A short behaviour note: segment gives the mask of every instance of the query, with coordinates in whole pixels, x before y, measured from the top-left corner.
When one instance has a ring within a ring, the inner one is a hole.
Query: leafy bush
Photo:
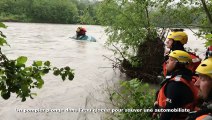
[[[99,5],[97,11],[97,15],[99,20],[101,24],[107,26],[105,30],[108,35],[108,39],[106,43],[107,47],[115,46],[116,50],[113,50],[115,55],[119,60],[121,64],[120,65],[120,70],[125,73],[128,77],[133,78],[137,78],[145,80],[146,82],[157,83],[156,78],[161,72],[161,66],[163,62],[164,54],[164,44],[161,37],[159,37],[158,31],[159,29],[153,26],[153,24],[150,19],[150,15],[152,6],[156,3],[152,1],[142,0],[123,1],[111,0],[104,0]]]
[[[121,81],[120,84],[120,88],[117,89],[119,90],[115,90],[111,92],[110,93],[110,99],[113,105],[119,109],[123,109],[123,112],[114,112],[113,115],[120,120],[152,120],[150,112],[147,112],[147,110],[152,110],[153,108],[154,98],[155,94],[155,90],[152,90],[147,83],[144,84],[137,79],[133,79],[129,81]],[[142,109],[140,112],[133,112],[133,110],[139,110]]]
[[[94,1],[84,0],[82,1],[76,0],[28,0],[1,0],[0,3],[0,21],[12,21],[31,22],[35,22],[56,23],[69,23],[74,24],[80,22],[89,24],[90,23],[96,24],[96,18],[97,20],[95,13],[94,6],[96,2]]]

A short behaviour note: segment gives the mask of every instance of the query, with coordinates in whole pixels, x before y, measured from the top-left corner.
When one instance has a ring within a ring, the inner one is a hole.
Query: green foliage
[[[134,68],[141,66],[141,60],[137,57],[130,57],[129,60],[130,64],[131,62],[132,67],[136,67]]]
[[[147,54],[142,52],[144,51],[138,50],[143,47],[147,41],[154,41],[159,35],[158,34],[159,28],[171,28],[175,27],[182,28],[189,28],[191,27],[196,28],[200,28],[202,33],[197,35],[205,34],[211,32],[211,26],[203,9],[201,1],[197,0],[183,0],[179,1],[169,0],[158,0],[160,1],[152,0],[132,0],[128,1],[124,0],[104,0],[97,6],[97,18],[101,24],[107,26],[105,30],[109,37],[107,44],[108,46],[113,45],[118,46],[114,53],[121,53],[121,57],[130,61],[132,66],[137,66],[140,61],[144,63],[141,54]],[[211,11],[212,1],[206,1],[209,11]],[[134,57],[138,57],[138,62],[130,59]],[[146,44],[148,46],[150,44]]]
[[[2,45],[7,44],[6,39],[5,41],[6,36],[0,31],[0,46],[4,46]],[[4,24],[0,22],[0,28],[6,28],[8,27]]]
[[[71,69],[69,68],[71,67],[66,66],[68,67],[57,69],[59,68],[55,67],[53,68],[54,72],[53,74],[56,76],[60,75],[64,81],[67,77],[70,81],[71,80],[75,77],[73,76],[75,75],[71,74],[73,70]]]
[[[84,9],[80,11],[79,20],[81,23],[86,24],[99,24],[98,19],[96,17],[96,4],[90,4],[88,5],[84,8]]]
[[[122,58],[118,57],[121,64],[120,65],[121,71],[125,72],[128,77],[134,78],[138,78],[142,79],[144,78],[148,81],[155,82],[155,77],[159,72],[162,62],[164,49],[162,40],[160,40],[158,32],[159,28],[155,27],[151,19],[151,11],[156,3],[156,1],[150,0],[133,0],[129,1],[117,0],[103,0],[100,5],[99,3],[97,15],[99,20],[101,24],[107,26],[105,30],[109,37],[106,44],[108,46],[115,46],[116,49],[114,53],[116,55],[121,55]],[[155,58],[159,59],[156,65]],[[157,45],[157,51],[153,50]],[[145,75],[149,75],[148,77]]]
[[[30,11],[29,16],[31,16],[33,20],[36,20],[38,22],[47,21],[45,22],[58,23],[76,23],[76,17],[78,16],[77,9],[76,5],[71,2],[67,0],[62,0],[59,2],[56,0],[51,0],[51,2],[48,0],[37,0],[32,2],[32,7]]]
[[[87,24],[92,23],[90,24],[95,24],[96,20],[95,13],[94,9],[93,11],[94,2],[89,2],[89,0],[80,1],[78,0],[28,0],[1,0],[0,3],[0,21],[11,21],[32,22],[36,22],[57,23],[72,23],[72,24],[80,22],[84,22]],[[86,20],[90,21],[91,22],[86,22]]]
[[[1,22],[0,23],[0,28],[7,28],[7,26]],[[1,34],[2,38],[3,37],[5,36],[2,36],[2,31]]]
[[[36,95],[36,93],[32,93],[32,89],[35,88],[42,88],[44,81],[42,77],[47,74],[52,70],[55,76],[56,75],[60,75],[63,81],[68,78],[69,80],[73,80],[74,76],[73,69],[67,66],[68,67],[61,68],[53,67],[50,62],[51,61],[34,61],[31,66],[27,66],[26,63],[28,58],[24,56],[21,56],[14,60],[10,60],[0,51],[0,89],[2,98],[7,99],[9,99],[11,94],[14,93],[24,101],[25,101],[27,97],[29,97],[33,99],[33,95]],[[4,36],[1,31],[0,42],[0,44],[2,47],[5,42],[6,44],[5,36]],[[2,23],[0,23],[0,28],[5,28],[6,26]]]
[[[120,120],[150,120],[152,119],[150,114],[151,114],[150,112],[146,112],[143,110],[149,109],[153,109],[153,105],[154,101],[155,91],[150,88],[148,84],[144,84],[137,79],[132,79],[134,80],[126,81],[121,81],[120,84],[121,88],[117,88],[120,90],[118,91],[113,91],[110,95],[110,99],[113,104],[119,109],[124,109],[125,110],[123,112],[115,112],[114,115],[116,117]],[[142,111],[138,112],[130,112],[125,111],[128,109],[142,109]]]
[[[175,27],[182,28],[199,28],[202,35],[203,34],[210,33],[212,28],[211,29],[212,26],[204,9],[201,1],[199,0],[182,0],[173,2],[173,0],[160,0],[160,2],[158,2],[158,6],[153,10],[153,14],[151,16],[151,21],[153,22],[155,26],[160,27],[171,28]],[[205,1],[205,2],[210,13],[211,15],[212,7],[212,1],[210,0]]]
[[[4,39],[6,38],[1,37],[0,40],[0,46],[4,46],[2,45],[7,44],[6,40]]]
[[[207,41],[205,43],[206,48],[208,46],[212,46],[212,34],[207,34],[205,37]]]
[[[152,14],[151,15],[151,20],[154,24],[155,26],[160,27],[171,28],[176,27],[180,28],[181,27],[185,28],[186,27],[198,27],[198,24],[200,27],[200,24],[201,20],[206,16],[203,14],[203,10],[202,12],[199,7],[192,7],[190,8],[186,6],[180,5],[182,6],[176,7],[178,8],[171,6],[159,8],[156,8]]]
[[[156,37],[156,32],[155,28],[153,28],[150,22],[150,20],[148,16],[148,10],[153,3],[150,1],[143,0],[143,1],[138,0],[128,1],[107,0],[105,0],[97,7],[99,7],[97,15],[99,20],[101,24],[108,26],[106,30],[106,31],[109,36],[107,43],[109,45],[113,44],[117,44],[121,45],[120,48],[122,53],[126,56],[134,56],[136,53],[138,49],[138,45],[142,44],[145,41],[147,37]]]

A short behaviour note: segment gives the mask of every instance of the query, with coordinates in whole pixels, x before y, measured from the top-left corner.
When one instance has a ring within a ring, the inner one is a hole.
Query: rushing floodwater
[[[104,106],[103,100],[104,96],[102,90],[106,87],[108,82],[114,81],[119,79],[119,75],[112,70],[111,66],[111,62],[103,57],[103,55],[110,56],[114,54],[108,50],[103,46],[106,39],[103,27],[99,26],[83,26],[87,28],[87,34],[94,36],[97,40],[97,42],[76,41],[68,38],[75,35],[75,31],[78,25],[49,24],[5,23],[8,27],[4,32],[11,47],[3,46],[3,51],[9,58],[13,59],[19,56],[28,56],[28,63],[31,64],[33,60],[50,60],[54,66],[60,67],[69,66],[75,70],[75,77],[73,81],[68,81],[63,82],[61,78],[50,74],[44,77],[45,83],[42,89],[35,91],[38,95],[33,100],[28,98],[26,102],[20,102],[21,100],[14,95],[8,100],[4,100],[0,97],[0,118],[3,120],[63,120],[71,120],[84,119],[88,118],[93,120],[100,119],[99,114],[98,113],[86,112],[87,113],[70,111],[67,109],[92,108],[103,108]],[[29,110],[40,109],[39,113],[32,112],[24,114],[23,109]],[[47,113],[50,109],[55,111]],[[46,110],[46,112],[42,112],[42,110]],[[67,110],[63,112],[59,110]]]
[[[107,39],[102,26],[83,26],[87,28],[87,34],[94,36],[97,40],[97,42],[90,42],[76,41],[68,38],[75,35],[75,31],[78,25],[47,24],[19,23],[5,23],[8,27],[4,32],[11,47],[3,47],[3,51],[9,58],[13,59],[19,56],[28,56],[28,64],[31,64],[33,60],[50,60],[54,66],[60,67],[69,66],[75,70],[75,77],[73,81],[68,81],[62,82],[61,78],[54,76],[50,74],[44,77],[45,83],[42,89],[34,91],[39,95],[33,99],[29,99],[25,102],[20,102],[21,100],[14,95],[8,100],[4,100],[0,97],[0,116],[1,120],[86,120],[84,119],[96,120],[101,119],[100,113],[90,112],[76,112],[81,108],[106,108],[104,102],[104,90],[108,83],[118,80],[120,76],[118,73],[113,71],[111,67],[111,62],[104,58],[103,55],[110,56],[114,54],[102,46]],[[199,48],[199,53],[202,57],[205,50],[201,41],[194,37],[191,32],[187,31],[191,37],[188,46],[192,48]]]

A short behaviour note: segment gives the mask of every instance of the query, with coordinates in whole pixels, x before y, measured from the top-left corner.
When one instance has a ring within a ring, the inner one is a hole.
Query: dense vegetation
[[[102,25],[108,26],[106,29],[106,33],[108,34],[109,38],[107,42],[109,46],[115,46],[114,53],[118,53],[119,56],[117,57],[123,71],[129,76],[135,78],[139,78],[151,82],[156,82],[157,80],[156,76],[160,74],[160,70],[163,59],[163,46],[161,42],[164,40],[167,30],[174,27],[181,28],[189,28],[194,27],[200,29],[201,34],[195,33],[199,35],[204,35],[208,33],[212,32],[212,22],[210,21],[211,17],[212,5],[212,1],[210,0],[205,1],[193,0],[194,1],[187,0],[183,0],[178,2],[171,0],[130,0],[132,1],[124,0],[103,0],[98,6],[97,10],[97,14],[99,21]],[[203,7],[203,3],[207,5]]]
[[[134,4],[137,1],[120,0],[104,0],[102,1],[78,0],[21,0],[0,0],[0,21],[9,21],[32,22],[60,23],[69,23],[73,24],[78,23],[91,24],[95,24],[110,25],[112,24],[105,24],[106,20],[110,23],[114,22],[114,18],[109,20],[107,17],[112,17],[118,14],[127,13],[127,11],[119,11],[123,9],[121,6],[128,4],[129,5],[142,7],[138,8],[135,7],[134,11],[142,12],[141,11],[143,7],[139,6],[142,4],[148,6],[147,8],[150,20],[154,26],[161,27],[186,27],[190,26],[195,27],[200,27],[209,29],[208,25],[210,22],[206,19],[207,15],[202,8],[202,3],[198,0],[183,0],[180,2],[173,4],[173,0],[152,0],[148,2],[144,0],[138,1],[137,0],[138,5]],[[208,11],[212,11],[211,0],[206,0],[206,4],[208,8]],[[127,17],[137,16],[136,12]],[[110,6],[111,9],[104,9],[106,6]],[[117,3],[116,9],[117,10],[113,9]],[[114,2],[114,5],[110,4]],[[129,14],[132,11],[128,11]]]
[[[56,23],[69,23],[73,24],[78,23],[81,21],[82,18],[82,22],[88,24],[92,22],[86,22],[81,16],[84,14],[92,14],[93,2],[89,2],[88,0],[81,1],[75,0],[28,0],[1,0],[0,3],[0,21],[9,21],[30,22],[35,22]]]
[[[120,87],[116,88],[113,88],[107,91],[109,91],[110,98],[109,98],[113,106],[113,109],[117,109],[119,110],[110,114],[111,119],[115,119],[116,118],[119,120],[136,120],[140,119],[145,120],[152,120],[151,115],[152,110],[153,112],[153,103],[155,99],[155,90],[151,88],[148,84],[144,83],[141,83],[140,80],[136,79],[132,79],[131,81],[121,81],[120,83]],[[108,119],[110,119],[109,116]]]
[[[153,27],[153,23],[150,20],[149,11],[149,7],[154,4],[149,1],[144,2],[139,0],[129,1],[122,1],[117,2],[116,0],[104,0],[100,5],[97,13],[100,23],[107,26],[106,32],[108,33],[109,37],[107,44],[115,46],[115,51],[118,51],[116,55],[121,54],[121,59],[119,56],[117,57],[120,62],[120,69],[124,72],[129,76],[133,78],[140,78],[138,79],[146,78],[142,80],[152,82],[157,82],[156,79],[157,74],[159,74],[161,70],[161,66],[163,59],[163,45],[162,38],[156,33],[158,32],[156,27]],[[154,60],[157,59],[157,62]],[[152,48],[158,48],[157,49]]]

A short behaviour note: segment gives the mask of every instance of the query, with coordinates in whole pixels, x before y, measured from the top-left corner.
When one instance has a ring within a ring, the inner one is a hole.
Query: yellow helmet
[[[201,64],[197,67],[196,72],[202,74],[209,76],[211,79],[212,77],[212,58],[209,58],[201,62]]]
[[[169,39],[173,39],[175,41],[179,41],[183,44],[186,44],[188,40],[188,37],[186,33],[182,31],[174,31],[170,33],[167,38]]]
[[[193,60],[192,59],[191,57],[187,52],[180,50],[176,50],[172,52],[169,54],[169,56],[174,58],[178,60],[177,61],[181,63],[186,63],[184,64],[189,63]]]

